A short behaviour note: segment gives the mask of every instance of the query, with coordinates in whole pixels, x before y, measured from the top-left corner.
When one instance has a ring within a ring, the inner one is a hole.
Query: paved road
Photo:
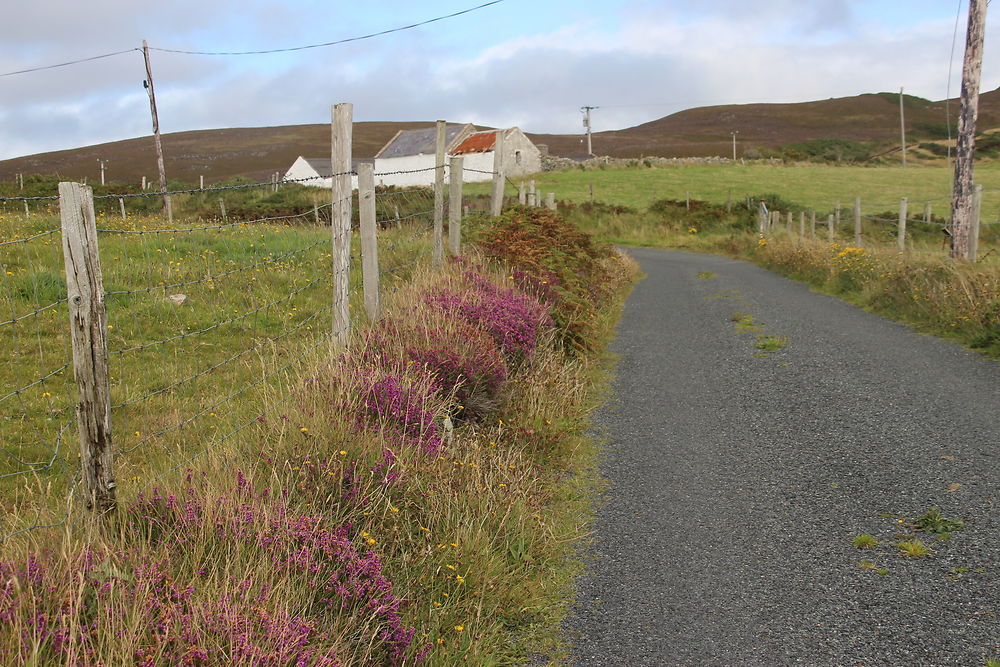
[[[574,665],[700,665],[744,667],[758,665],[981,666],[987,657],[1000,658],[1000,366],[955,345],[924,336],[744,262],[713,256],[640,249],[630,251],[647,275],[630,297],[612,351],[619,355],[615,398],[598,417],[598,428],[608,440],[601,468],[609,481],[605,504],[598,511],[593,559],[578,585],[578,603],[565,626],[574,648]],[[903,523],[937,505],[944,516],[966,519],[966,529],[946,541],[928,538],[935,555],[918,559],[899,556],[894,545],[907,531]],[[787,346],[766,356],[754,347],[755,333],[738,333],[730,317],[735,311],[753,316],[768,334],[787,337]],[[853,536],[872,533],[884,544],[869,553],[852,546]],[[861,560],[873,561],[875,570],[858,567]]]

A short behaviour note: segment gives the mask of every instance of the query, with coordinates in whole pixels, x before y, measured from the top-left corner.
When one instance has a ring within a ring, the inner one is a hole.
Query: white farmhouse
[[[497,133],[502,133],[503,141],[503,171],[508,178],[541,172],[541,152],[517,126],[502,130],[491,130],[476,132],[469,135],[453,148],[450,154],[463,157],[464,182],[491,181],[494,168],[495,147]]]
[[[435,178],[435,171],[437,127],[399,131],[375,156],[375,172],[376,184],[387,186],[424,186],[433,185]],[[445,127],[445,150],[447,155],[460,142],[475,131],[475,127],[470,124],[447,123]]]
[[[332,187],[331,176],[333,172],[332,167],[332,160],[328,158],[308,158],[299,156],[284,175],[283,180],[298,181],[300,185],[330,189]],[[372,159],[352,158],[352,170],[356,172],[358,164],[362,162],[371,162]],[[357,174],[352,176],[352,188],[357,189]]]

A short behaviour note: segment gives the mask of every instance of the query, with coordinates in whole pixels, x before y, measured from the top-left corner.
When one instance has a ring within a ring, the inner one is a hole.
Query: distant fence
[[[457,156],[420,171],[435,172],[434,188],[378,190],[373,165],[361,163],[356,173],[350,169],[352,105],[333,107],[333,173],[316,177],[332,179],[330,203],[296,214],[228,222],[224,207],[219,222],[179,223],[95,213],[95,201],[178,195],[195,191],[125,193],[94,197],[89,186],[61,182],[58,196],[2,199],[57,206],[62,225],[44,229],[45,216],[24,217],[18,232],[0,240],[0,313],[0,344],[7,359],[0,374],[0,405],[7,420],[0,450],[0,505],[8,508],[0,525],[0,541],[27,530],[63,524],[71,514],[52,511],[62,493],[72,493],[96,511],[111,510],[120,487],[151,489],[168,473],[183,470],[199,457],[239,437],[245,454],[252,446],[254,424],[280,417],[281,406],[293,398],[292,385],[305,360],[344,349],[352,324],[362,318],[373,323],[380,318],[381,302],[417,264],[462,253],[463,159]],[[505,178],[503,172],[476,172],[493,177],[490,214],[502,212]],[[274,188],[289,182],[273,182],[198,189],[198,193],[220,194],[231,189]],[[352,202],[357,201],[359,242],[352,242]],[[321,211],[329,211],[330,228],[318,224]],[[497,148],[497,165],[502,164],[502,143]],[[357,175],[358,189],[352,193],[351,177]]]
[[[818,219],[815,211],[799,211],[797,215],[790,211],[769,210],[761,201],[757,214],[757,230],[763,236],[779,231],[815,240],[822,235],[828,242],[849,241],[859,248],[866,243],[865,229],[882,228],[887,234],[894,235],[898,250],[902,252],[910,250],[910,237],[907,232],[913,228],[932,229],[941,231],[943,247],[950,236],[950,225],[942,219],[934,217],[933,208],[936,202],[950,203],[950,197],[944,197],[921,200],[900,199],[898,204],[866,204],[869,208],[883,211],[898,210],[898,216],[888,217],[883,214],[862,214],[862,198],[856,197],[851,208],[844,212],[840,202],[836,202],[832,212]],[[1000,225],[1000,221],[982,222],[982,204],[984,189],[983,185],[976,185],[974,193],[974,210],[969,238],[969,246],[966,259],[975,263],[979,257],[979,241],[982,227]],[[818,228],[826,230],[817,232]]]

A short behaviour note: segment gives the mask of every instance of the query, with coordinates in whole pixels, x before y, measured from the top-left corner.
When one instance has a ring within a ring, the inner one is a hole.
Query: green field
[[[911,215],[923,214],[924,201],[931,200],[935,217],[948,214],[952,172],[948,167],[919,166],[907,168],[810,165],[770,165],[766,164],[726,165],[680,164],[676,167],[591,170],[575,170],[541,173],[532,177],[540,193],[554,192],[557,199],[581,203],[589,200],[591,185],[595,201],[643,209],[655,199],[696,199],[721,204],[731,196],[735,204],[758,195],[775,194],[797,206],[823,213],[833,210],[838,200],[845,209],[852,207],[854,197],[860,197],[864,214],[880,213],[898,209],[900,197],[909,198]],[[975,167],[976,182],[984,186],[983,221],[996,221],[1000,207],[1000,163],[989,162]],[[516,196],[516,184],[525,179],[512,179],[506,194]]]

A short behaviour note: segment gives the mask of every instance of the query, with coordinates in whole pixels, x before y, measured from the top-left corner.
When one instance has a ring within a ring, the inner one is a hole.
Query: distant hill
[[[593,133],[594,153],[619,157],[660,156],[673,157],[731,155],[731,131],[737,131],[740,149],[775,149],[802,141],[833,138],[857,141],[895,141],[899,131],[899,98],[897,93],[881,93],[792,104],[757,104],[714,106],[689,109],[627,129]],[[202,174],[208,183],[239,176],[266,181],[274,171],[284,173],[297,156],[322,157],[329,153],[330,129],[326,124],[224,129],[170,133],[162,136],[168,178],[194,184]],[[106,159],[108,180],[135,182],[145,176],[155,183],[156,170],[152,136],[74,149],[40,154],[0,161],[0,180],[12,180],[15,174],[57,173],[69,179],[99,179],[98,159]],[[908,139],[941,139],[945,126],[945,103],[904,95]],[[426,127],[433,122],[361,122],[354,125],[354,156],[370,157],[399,130]],[[548,145],[550,154],[584,158],[585,148],[580,135],[527,134],[534,142]],[[979,132],[1000,127],[1000,88],[980,95]],[[954,123],[959,106],[953,99],[951,116]]]

